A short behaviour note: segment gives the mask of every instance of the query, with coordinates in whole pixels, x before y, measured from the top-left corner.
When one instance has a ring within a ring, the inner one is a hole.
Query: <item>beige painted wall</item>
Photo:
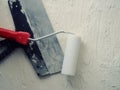
[[[80,58],[78,62],[77,71],[77,72],[76,76],[72,77],[67,77],[60,74],[52,76],[46,79],[39,79],[34,72],[31,65],[29,61],[26,57],[23,51],[20,49],[17,50],[10,56],[1,64],[0,65],[0,90],[120,90],[120,0],[43,0],[43,2],[55,31],[61,30],[62,29],[66,31],[70,31],[75,33],[81,36],[82,44],[81,43]],[[0,27],[8,28],[10,29],[14,29],[7,3],[7,0],[0,0]],[[58,37],[60,41],[61,45],[64,51],[65,46],[66,38],[66,36],[64,36],[64,37],[60,35]]]

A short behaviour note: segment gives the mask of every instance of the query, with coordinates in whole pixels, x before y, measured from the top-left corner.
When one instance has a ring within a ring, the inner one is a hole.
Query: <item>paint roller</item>
[[[20,31],[18,32],[15,31],[2,28],[0,28],[0,37],[7,38],[7,39],[17,41],[15,42],[22,44],[22,45],[26,45],[30,42],[28,41],[36,41],[52,36],[60,33],[64,33],[69,34],[67,40],[66,47],[64,55],[63,65],[62,68],[61,73],[67,75],[71,75],[71,76],[75,75],[77,63],[78,57],[79,59],[80,44],[80,37],[70,32],[60,31],[53,33],[49,34],[45,36],[33,39],[34,38],[30,38],[30,34],[27,32]]]
[[[79,59],[80,45],[80,37],[76,35],[69,35],[67,39],[66,47],[65,51],[64,56],[63,64],[61,73],[67,75],[74,76],[76,72],[77,60]]]

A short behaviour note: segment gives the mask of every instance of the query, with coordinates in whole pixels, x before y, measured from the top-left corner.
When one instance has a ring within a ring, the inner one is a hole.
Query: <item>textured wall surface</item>
[[[55,31],[61,30],[62,29],[66,31],[70,31],[75,33],[81,36],[82,43],[81,44],[80,57],[78,63],[76,76],[72,77],[67,77],[61,74],[55,75],[45,79],[39,79],[36,75],[29,61],[22,50],[18,49],[2,63],[0,65],[0,90],[120,90],[120,0],[43,0],[43,2],[52,24]],[[0,0],[0,27],[8,28],[10,29],[14,29],[13,23],[12,20],[7,3],[7,0]],[[59,40],[64,51],[66,40],[66,35],[58,35]]]

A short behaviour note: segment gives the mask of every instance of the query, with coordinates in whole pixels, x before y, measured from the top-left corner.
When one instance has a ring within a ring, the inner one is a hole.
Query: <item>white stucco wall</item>
[[[70,31],[75,33],[81,36],[82,43],[81,44],[80,57],[78,61],[77,72],[76,76],[72,77],[67,77],[60,74],[52,76],[48,78],[44,79],[39,79],[36,75],[29,61],[26,57],[23,51],[20,49],[17,50],[2,63],[0,65],[0,90],[120,90],[120,0],[43,0],[43,2],[47,11],[49,17],[53,26],[55,31],[61,30],[62,29],[66,31]],[[7,3],[7,0],[0,0],[0,27],[8,28],[10,29],[14,29],[12,21]],[[58,35],[63,51],[65,47],[66,38],[65,34],[64,37],[60,35]]]

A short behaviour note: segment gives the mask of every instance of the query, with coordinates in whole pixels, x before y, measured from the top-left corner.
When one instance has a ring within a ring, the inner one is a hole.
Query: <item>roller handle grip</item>
[[[0,37],[10,39],[8,40],[13,40],[17,42],[18,43],[25,45],[27,45],[29,41],[28,39],[30,36],[31,35],[27,32],[18,31],[20,32],[18,32],[6,29],[2,28],[0,28]]]

